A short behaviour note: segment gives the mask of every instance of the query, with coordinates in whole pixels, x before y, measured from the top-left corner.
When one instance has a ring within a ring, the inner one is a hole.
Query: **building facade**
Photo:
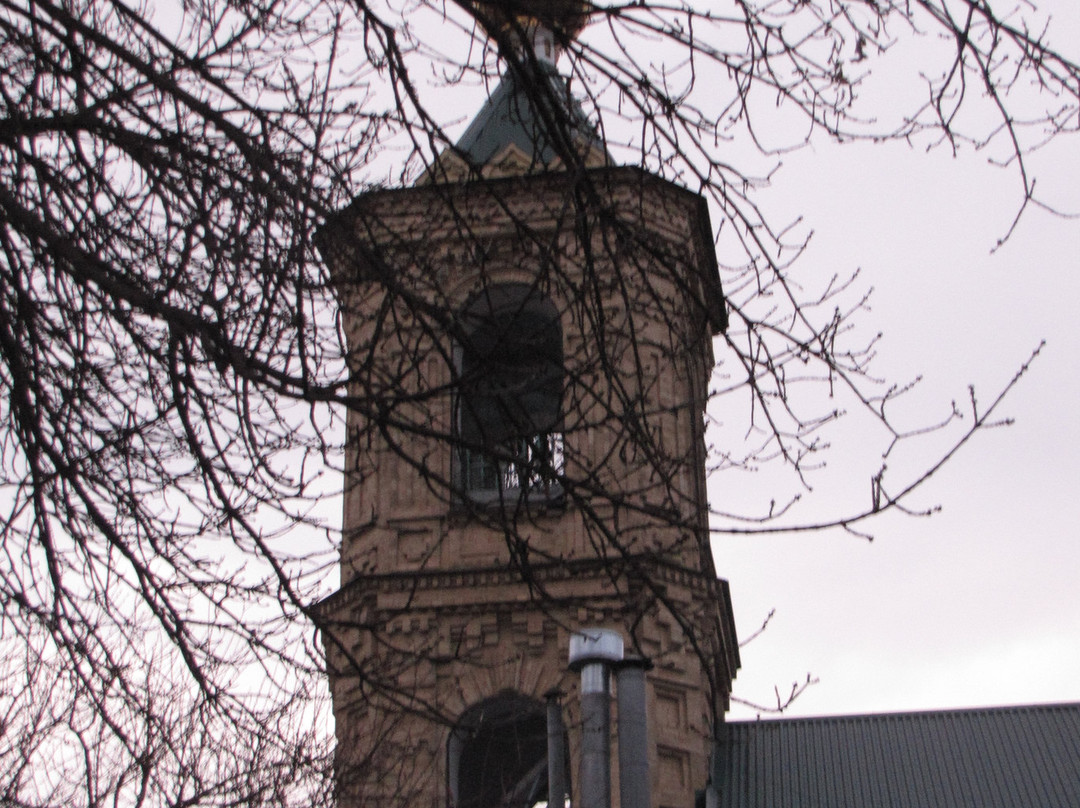
[[[566,663],[573,634],[594,626],[618,631],[629,653],[646,658],[651,806],[689,808],[704,790],[739,656],[727,586],[718,579],[709,546],[704,412],[713,360],[711,338],[726,326],[707,205],[693,193],[639,169],[611,167],[602,145],[552,68],[530,52],[516,61],[459,143],[417,186],[363,193],[319,236],[337,288],[351,368],[341,589],[319,605],[337,727],[339,800],[342,806],[403,805],[437,808],[527,808],[547,800],[548,703],[560,705],[572,802],[579,793],[575,767],[581,748],[579,682]]]

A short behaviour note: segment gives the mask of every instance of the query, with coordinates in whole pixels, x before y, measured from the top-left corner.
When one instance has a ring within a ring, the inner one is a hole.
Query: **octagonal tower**
[[[547,58],[545,49],[577,31],[581,4],[549,2],[531,17],[522,2],[501,19],[483,4],[476,13],[538,49],[507,58],[507,73],[457,144],[413,187],[365,192],[325,227],[319,241],[335,280],[349,349],[350,397],[340,590],[319,605],[337,723],[339,798],[341,806],[407,805],[428,808],[529,808],[547,800],[547,700],[560,693],[571,803],[578,803],[577,763],[581,745],[578,681],[566,666],[571,635],[588,626],[618,631],[628,651],[652,663],[646,679],[651,806],[690,808],[708,785],[711,747],[739,660],[727,586],[716,574],[709,546],[703,413],[713,360],[711,339],[727,325],[706,204],[701,197],[638,168],[613,166],[601,140]]]

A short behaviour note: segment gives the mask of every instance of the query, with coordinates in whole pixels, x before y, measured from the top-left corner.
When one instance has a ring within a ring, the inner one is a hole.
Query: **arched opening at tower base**
[[[493,697],[486,699],[466,710],[450,734],[447,745],[447,766],[449,801],[450,808],[527,808],[548,803],[548,736],[545,704],[513,691],[504,691]],[[569,761],[568,752],[562,758]],[[569,782],[569,770],[565,776]]]

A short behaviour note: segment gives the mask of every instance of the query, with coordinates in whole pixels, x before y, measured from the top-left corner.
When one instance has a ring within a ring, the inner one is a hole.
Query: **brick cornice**
[[[314,607],[318,614],[327,617],[336,612],[355,606],[364,599],[377,595],[443,590],[478,589],[532,585],[544,587],[563,582],[603,579],[614,581],[648,581],[654,586],[676,586],[692,590],[709,599],[715,599],[721,595],[725,582],[700,572],[648,556],[632,556],[615,561],[590,559],[530,564],[526,570],[516,566],[482,566],[457,569],[427,570],[358,576]]]

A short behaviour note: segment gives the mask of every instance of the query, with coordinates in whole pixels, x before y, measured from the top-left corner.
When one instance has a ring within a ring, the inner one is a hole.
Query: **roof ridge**
[[[802,722],[853,721],[928,717],[944,715],[999,713],[1066,710],[1080,711],[1080,702],[1049,702],[1027,704],[974,706],[947,708],[934,708],[900,711],[890,711],[827,715],[819,716],[786,716],[726,721],[726,725],[749,725],[786,724]]]

